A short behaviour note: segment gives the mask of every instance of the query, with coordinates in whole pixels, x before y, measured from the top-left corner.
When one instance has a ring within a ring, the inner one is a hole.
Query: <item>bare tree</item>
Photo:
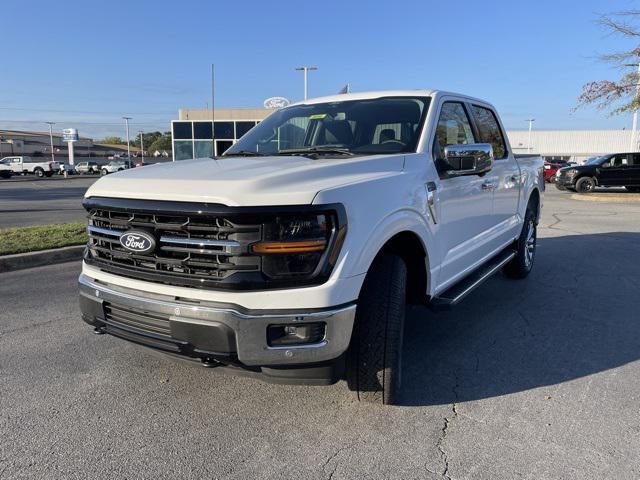
[[[640,46],[631,50],[602,55],[598,58],[602,61],[611,64],[622,71],[621,76],[617,81],[607,80],[592,81],[584,85],[582,92],[578,99],[578,107],[589,105],[594,105],[601,110],[609,110],[611,115],[632,111],[640,108],[640,99],[637,94],[637,90],[640,79],[638,72],[638,64],[640,60]],[[640,21],[640,10],[630,10],[602,16],[598,19],[598,23],[606,29],[610,35],[619,35],[640,42],[640,27],[636,26]]]

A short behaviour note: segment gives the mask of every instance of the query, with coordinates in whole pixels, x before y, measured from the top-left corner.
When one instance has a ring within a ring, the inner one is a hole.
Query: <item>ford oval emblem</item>
[[[133,253],[143,253],[141,254],[152,252],[156,246],[156,240],[151,234],[141,231],[135,231],[131,230],[124,233],[120,236],[120,242],[123,247]]]

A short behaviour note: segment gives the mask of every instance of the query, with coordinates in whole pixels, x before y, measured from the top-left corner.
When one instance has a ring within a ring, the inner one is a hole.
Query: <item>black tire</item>
[[[593,192],[596,186],[596,183],[594,179],[590,177],[583,177],[578,179],[575,185],[575,188],[578,193],[585,194]]]
[[[537,243],[537,233],[536,214],[534,208],[529,204],[525,215],[525,219],[521,234],[516,243],[516,255],[503,269],[503,273],[508,277],[514,279],[522,279],[528,276],[533,266],[535,258],[535,254]]]
[[[101,175],[104,176],[106,176],[108,174],[108,170],[106,169],[102,169],[101,171]]]
[[[4,178],[5,179],[9,179],[11,176],[11,172],[7,171],[3,171],[1,172],[0,173],[0,177]]]
[[[38,177],[40,178],[44,177],[45,174],[43,169],[41,168],[37,168],[34,170],[34,174]]]
[[[640,186],[625,186],[626,190],[632,193],[640,193]]]
[[[381,255],[374,262],[366,276],[359,298],[351,344],[347,356],[347,381],[349,388],[357,394],[359,400],[371,403],[390,405],[398,403],[401,385],[402,353],[406,297],[407,267],[400,257],[393,255]]]

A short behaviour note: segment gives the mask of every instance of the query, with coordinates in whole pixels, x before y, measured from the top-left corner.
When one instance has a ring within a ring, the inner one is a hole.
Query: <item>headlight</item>
[[[570,170],[566,170],[565,172],[567,176],[574,176],[577,172],[577,170],[575,169],[568,169]]]
[[[317,213],[279,215],[263,225],[263,240],[252,245],[252,252],[262,257],[262,273],[273,280],[313,278],[329,272],[335,261],[346,230],[346,225],[340,225],[337,212],[319,212]]]

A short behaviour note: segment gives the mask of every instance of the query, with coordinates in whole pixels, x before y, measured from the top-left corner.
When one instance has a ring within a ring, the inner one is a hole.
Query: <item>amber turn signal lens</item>
[[[327,243],[323,238],[319,240],[298,241],[286,242],[266,242],[255,244],[252,248],[255,253],[264,254],[291,254],[302,253],[319,252],[324,250]]]

